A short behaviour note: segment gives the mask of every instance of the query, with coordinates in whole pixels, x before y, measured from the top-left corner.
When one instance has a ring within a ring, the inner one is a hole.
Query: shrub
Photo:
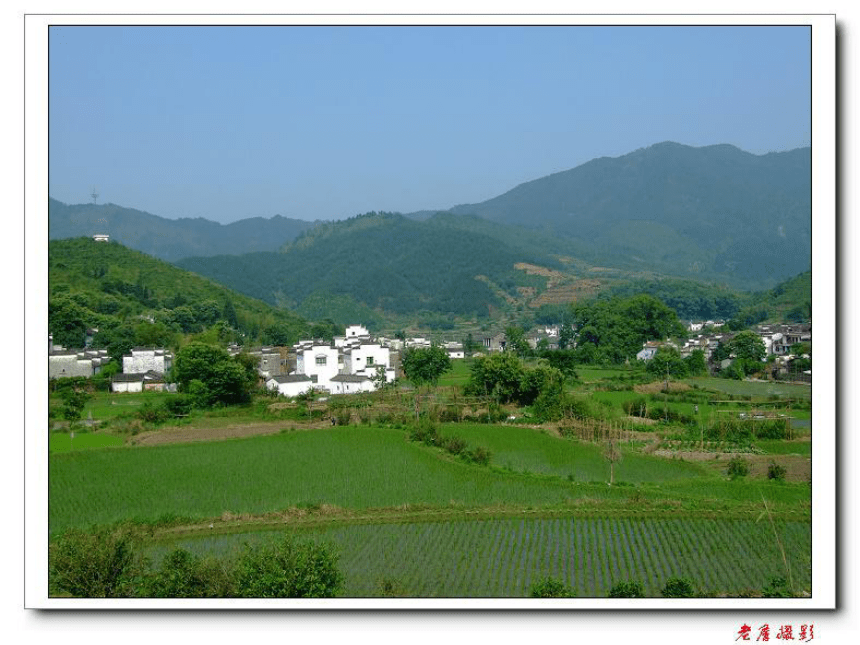
[[[489,465],[491,457],[491,452],[482,447],[477,447],[464,453],[468,460],[480,465]]]
[[[683,578],[671,578],[667,580],[665,587],[661,591],[662,596],[668,598],[690,598],[695,597],[695,590],[692,583],[688,580]]]
[[[194,403],[193,399],[189,395],[180,394],[169,398],[164,401],[164,406],[169,413],[174,416],[185,415],[189,414],[193,407]]]
[[[230,597],[235,595],[235,585],[232,568],[229,563],[219,560],[199,558],[183,548],[176,548],[163,559],[159,568],[148,577],[142,592],[146,597],[169,598],[201,598]]]
[[[101,528],[94,532],[87,532],[77,529],[69,529],[49,545],[49,585],[52,594],[67,593],[77,597],[104,598],[130,596],[136,580],[143,569],[143,561],[136,549],[138,539],[133,529],[127,526]]]
[[[389,578],[383,578],[380,582],[379,586],[381,597],[403,597],[407,595],[402,585],[397,580]]]
[[[437,432],[435,424],[426,419],[422,419],[414,425],[410,434],[410,440],[415,441],[422,442],[428,445],[435,445],[437,440]]]
[[[340,590],[343,583],[343,576],[337,567],[337,556],[329,546],[310,542],[299,543],[286,536],[282,541],[254,549],[247,545],[237,564],[237,592],[240,597],[263,598],[308,597],[334,597]]]
[[[733,480],[741,477],[745,477],[749,472],[749,466],[746,460],[739,456],[735,456],[729,461],[727,471],[728,476]]]
[[[458,437],[452,436],[450,437],[440,437],[439,440],[440,446],[449,452],[455,455],[459,455],[466,449],[467,445],[465,441]]]
[[[341,408],[334,413],[334,418],[337,426],[345,426],[349,425],[351,418],[351,410],[347,408]]]
[[[550,577],[546,577],[541,579],[532,585],[530,591],[530,597],[535,598],[562,598],[575,596],[573,589],[560,581]]]
[[[780,481],[784,481],[787,470],[784,466],[780,465],[773,461],[772,460],[769,464],[767,473],[768,479],[773,480]]]
[[[618,582],[610,589],[609,596],[611,598],[641,598],[645,597],[643,588],[641,583],[634,581]]]
[[[762,596],[768,598],[785,598],[792,597],[793,595],[790,590],[786,579],[780,576],[772,578],[768,584],[762,589]]]

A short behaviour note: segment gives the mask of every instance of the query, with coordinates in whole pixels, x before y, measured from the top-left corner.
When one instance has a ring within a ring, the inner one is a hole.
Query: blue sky
[[[308,220],[345,218],[374,209],[407,212],[484,201],[527,181],[576,166],[598,156],[617,156],[667,139],[694,146],[728,143],[758,154],[810,144],[810,30],[804,27],[53,27],[50,33],[50,196],[67,203],[85,203],[95,185],[100,203],[111,202],[169,218],[202,217],[221,222],[276,214]]]

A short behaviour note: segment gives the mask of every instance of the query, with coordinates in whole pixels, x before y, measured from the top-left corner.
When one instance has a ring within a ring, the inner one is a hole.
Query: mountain
[[[654,145],[617,158],[599,158],[572,169],[519,185],[504,194],[481,203],[456,206],[449,211],[455,214],[471,214],[496,222],[527,227],[587,245],[580,257],[593,263],[634,270],[644,268],[679,276],[719,280],[744,288],[765,288],[811,267],[811,157],[809,148],[762,155],[751,154],[729,145],[694,147],[669,142]]]
[[[49,329],[56,343],[72,347],[82,347],[85,331],[90,328],[98,329],[95,346],[107,346],[122,338],[127,345],[175,345],[184,334],[200,334],[212,329],[219,336],[218,340],[271,343],[275,334],[285,336],[290,343],[311,333],[310,324],[294,313],[277,309],[263,302],[235,292],[209,280],[114,242],[97,242],[88,237],[49,241]]]
[[[515,268],[516,264],[525,262],[562,269],[561,262],[534,243],[530,248],[515,246],[503,238],[514,235],[508,228],[473,218],[460,218],[445,214],[420,222],[392,213],[370,213],[342,221],[325,223],[304,233],[277,253],[263,253],[229,256],[188,258],[176,264],[267,302],[303,311],[313,303],[314,310],[321,314],[320,304],[331,299],[341,311],[366,312],[365,307],[380,313],[406,314],[421,311],[468,316],[486,316],[492,309],[517,296],[518,289],[545,285],[546,279]],[[499,229],[500,233],[493,237],[487,233],[487,229]],[[341,314],[328,313],[336,322],[340,322]]]
[[[268,219],[258,217],[244,219],[224,225],[203,218],[170,220],[145,212],[110,204],[99,205],[89,204],[68,205],[53,199],[49,199],[49,239],[60,239],[106,233],[113,239],[127,246],[164,260],[171,261],[194,255],[239,254],[258,251],[273,251],[305,230],[313,226],[313,222],[288,218],[277,215]]]

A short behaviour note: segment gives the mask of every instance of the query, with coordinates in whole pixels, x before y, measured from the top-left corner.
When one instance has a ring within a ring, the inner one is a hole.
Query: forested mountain
[[[305,230],[313,226],[313,222],[287,218],[277,215],[271,218],[248,218],[224,225],[202,218],[170,220],[145,212],[110,204],[99,205],[91,204],[68,205],[50,198],[49,203],[49,239],[62,239],[104,233],[111,235],[111,239],[160,259],[171,261],[194,255],[239,254],[258,251],[273,251]]]
[[[645,268],[661,273],[727,282],[742,288],[765,288],[811,267],[811,160],[809,148],[756,156],[726,144],[697,148],[666,142],[619,157],[595,159],[573,169],[528,182],[483,203],[456,206],[449,211],[456,214],[473,214],[492,221],[532,228],[580,242],[577,251],[583,259],[597,264],[634,270]]]
[[[83,346],[86,329],[97,328],[94,345],[98,347],[113,347],[119,351],[135,345],[163,345],[174,346],[190,335],[209,334],[212,340],[224,343],[233,341],[288,344],[312,333],[330,335],[331,329],[316,328],[293,313],[276,309],[265,303],[235,292],[201,277],[116,243],[96,242],[89,238],[77,238],[49,242],[49,329],[56,343],[75,348]]]
[[[178,265],[265,301],[301,310],[309,298],[318,302],[334,295],[341,308],[348,303],[359,310],[363,307],[391,313],[423,311],[485,317],[492,307],[500,305],[507,295],[516,296],[518,288],[542,280],[514,268],[519,261],[559,267],[558,261],[535,246],[529,251],[517,248],[481,232],[445,225],[451,216],[420,222],[392,213],[369,213],[348,220],[324,224],[301,235],[280,253],[262,253],[233,257],[188,258]]]

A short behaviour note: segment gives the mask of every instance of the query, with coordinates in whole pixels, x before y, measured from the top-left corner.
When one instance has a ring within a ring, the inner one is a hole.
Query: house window
[[[370,357],[367,357],[366,365],[368,366],[372,366],[374,364],[374,360],[372,356],[368,356]]]
[[[327,362],[327,357],[323,355],[324,356],[317,356],[316,359],[316,365],[321,366],[325,366]]]

